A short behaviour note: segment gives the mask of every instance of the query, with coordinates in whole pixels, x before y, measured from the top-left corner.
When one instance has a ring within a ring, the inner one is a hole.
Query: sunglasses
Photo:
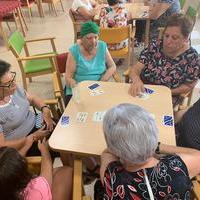
[[[12,72],[11,70],[12,78],[9,82],[8,84],[4,85],[0,85],[0,87],[5,88],[9,88],[9,89],[14,86],[15,82],[16,74],[16,72]]]

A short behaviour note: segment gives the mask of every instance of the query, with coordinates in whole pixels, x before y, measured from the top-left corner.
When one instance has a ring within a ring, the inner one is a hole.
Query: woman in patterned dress
[[[179,101],[179,95],[191,91],[195,85],[199,77],[200,73],[200,62],[198,54],[195,49],[190,46],[189,38],[192,30],[192,25],[186,17],[181,14],[175,14],[170,17],[165,28],[163,36],[163,40],[154,41],[145,49],[141,52],[139,60],[132,68],[130,76],[132,83],[129,91],[132,96],[136,96],[143,92],[144,92],[144,84],[164,85],[170,88],[173,96],[173,104],[176,105]]]
[[[108,110],[103,120],[103,130],[105,137],[107,148],[101,155],[101,162],[100,175],[104,190],[104,200],[132,200],[130,199],[136,200],[155,199],[160,200],[165,199],[180,199],[189,200],[192,185],[190,179],[200,173],[200,167],[198,161],[200,158],[200,151],[192,149],[172,146],[158,143],[158,131],[156,127],[155,121],[150,113],[138,106],[131,104],[121,104]],[[158,153],[167,154],[159,159],[155,155],[155,151]]]

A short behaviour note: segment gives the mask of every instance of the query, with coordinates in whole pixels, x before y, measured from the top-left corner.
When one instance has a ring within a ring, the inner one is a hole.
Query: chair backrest
[[[82,18],[71,9],[69,9],[69,15],[72,21],[74,30],[74,43],[76,42],[80,35],[80,31],[82,23],[84,23],[84,19]]]
[[[8,41],[8,44],[11,50],[17,58],[18,56],[19,58],[19,55],[24,47],[25,43],[25,42],[24,38],[20,32],[16,31],[10,36],[10,37]]]
[[[113,58],[127,58],[128,62],[128,66],[130,65],[131,49],[131,39],[132,27],[133,26],[129,25],[128,26],[112,28],[100,28],[100,30],[99,39],[105,42],[109,45],[110,44],[116,44],[121,42],[127,39],[128,39],[128,49],[126,45],[124,48],[117,50],[109,50],[110,53]]]
[[[102,40],[108,44],[112,44],[119,43],[124,40],[127,39],[131,39],[131,25],[128,25],[128,26],[112,28],[100,28],[100,30],[99,39]]]

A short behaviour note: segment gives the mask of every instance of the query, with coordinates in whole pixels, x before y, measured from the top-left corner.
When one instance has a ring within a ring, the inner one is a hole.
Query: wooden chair
[[[76,43],[77,39],[81,38],[80,37],[80,33],[81,25],[82,25],[84,21],[80,19],[78,19],[78,14],[74,11],[71,9],[69,9],[69,15],[73,24],[74,34],[74,43]]]
[[[195,200],[199,200],[200,198],[200,175],[197,175],[192,181],[193,185],[192,194],[192,199]]]
[[[36,4],[38,9],[38,12],[40,12],[40,9],[38,4],[36,0],[20,0],[22,8],[27,8],[28,10],[29,18],[30,22],[32,17],[32,12],[31,8]]]
[[[127,58],[128,60],[128,66],[130,65],[131,47],[131,43],[132,29],[131,25],[127,25],[129,26],[114,28],[100,28],[100,30],[99,39],[104,41],[105,42],[109,45],[110,44],[115,44],[119,43],[124,40],[127,39],[128,39],[128,46],[122,49],[116,50],[109,50],[110,53],[113,58]]]
[[[27,90],[27,86],[26,79],[27,78],[31,79],[33,77],[42,75],[46,74],[50,74],[55,71],[56,71],[55,57],[57,53],[56,54],[56,49],[54,41],[54,37],[49,38],[45,38],[29,40],[25,40],[23,36],[18,32],[17,31],[13,33],[9,39],[8,43],[10,48],[12,52],[16,58],[19,64],[22,75],[22,78],[24,89]],[[32,55],[31,56],[28,50],[28,43],[44,41],[48,41],[47,40],[51,42],[51,46],[53,51],[47,53]],[[22,54],[23,49],[25,53],[25,55],[22,55]]]
[[[34,175],[38,175],[40,174],[41,164],[41,160],[42,160],[41,156],[29,156],[27,157],[26,158],[26,159],[28,163],[28,169],[30,173]]]
[[[88,196],[85,196],[83,187],[82,170],[83,166],[82,165],[82,161],[80,160],[74,160],[74,165],[73,182],[73,200],[92,200],[92,198]]]
[[[62,9],[63,13],[64,12],[64,8],[62,2],[62,0],[42,0],[42,3],[48,3],[49,5],[49,9],[50,11],[54,11],[55,15],[58,16],[56,9],[56,4],[60,2]]]

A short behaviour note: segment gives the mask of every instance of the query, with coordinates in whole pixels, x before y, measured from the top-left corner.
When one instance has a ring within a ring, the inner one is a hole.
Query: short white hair
[[[127,161],[133,163],[140,163],[144,162],[153,155],[157,146],[158,140],[158,131],[156,126],[155,121],[151,114],[144,109],[136,105],[126,103],[124,104],[119,104],[118,106],[114,107],[107,111],[104,117],[103,122],[103,129],[105,137],[106,142],[109,150],[123,161]]]

